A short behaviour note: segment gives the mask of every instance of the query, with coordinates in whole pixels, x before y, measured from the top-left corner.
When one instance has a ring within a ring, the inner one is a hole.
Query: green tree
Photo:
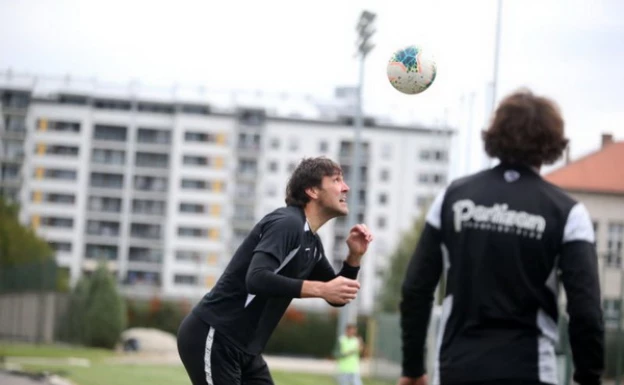
[[[416,219],[410,230],[404,233],[398,246],[390,258],[390,263],[389,267],[385,273],[381,292],[378,301],[379,310],[386,312],[398,312],[401,295],[401,289],[407,268],[409,262],[413,254],[425,224],[425,219],[424,215]]]
[[[401,292],[403,282],[409,262],[415,250],[425,225],[426,219],[424,212],[420,217],[416,219],[411,229],[403,234],[402,238],[397,248],[391,257],[390,265],[384,276],[383,288],[378,299],[378,306],[380,311],[387,312],[398,312],[402,293]],[[444,274],[441,275],[438,289],[440,294],[438,298],[443,298],[445,283],[445,279]]]
[[[70,343],[85,344],[86,342],[85,338],[87,333],[86,313],[88,306],[88,298],[90,287],[89,277],[83,276],[77,283],[71,293],[67,310],[64,317],[63,322],[60,323],[58,332],[61,339]]]
[[[125,328],[127,323],[127,314],[124,301],[118,291],[116,281],[112,274],[108,270],[105,264],[101,263],[94,272],[91,278],[88,290],[87,301],[88,301],[85,316],[85,342],[88,346],[112,349],[117,343],[122,332]]]
[[[31,229],[22,225],[18,220],[19,207],[15,204],[10,204],[0,197],[0,266],[6,267],[13,266],[20,264],[44,261],[51,258],[54,254],[52,249],[45,240],[41,238]]]

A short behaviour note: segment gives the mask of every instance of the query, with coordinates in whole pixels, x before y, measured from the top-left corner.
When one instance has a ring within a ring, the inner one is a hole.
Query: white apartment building
[[[21,203],[21,218],[54,246],[59,265],[69,271],[73,282],[95,267],[98,260],[106,260],[128,295],[198,298],[214,285],[241,240],[260,217],[283,204],[288,175],[303,157],[325,155],[341,163],[350,181],[354,132],[351,118],[337,109],[317,108],[311,100],[305,110],[283,113],[264,98],[254,102],[225,102],[205,92],[158,95],[131,88],[96,87],[75,81],[8,76],[0,77],[0,193]],[[403,232],[409,229],[431,199],[447,183],[451,129],[407,127],[378,123],[368,116],[362,134],[363,145],[360,192],[360,208],[351,207],[351,213],[369,225],[376,238],[366,256],[361,272],[360,312],[370,313],[381,283],[380,278]],[[329,222],[320,232],[328,256],[337,267],[346,254],[346,217]],[[297,305],[313,308],[327,305],[318,301],[295,301]]]

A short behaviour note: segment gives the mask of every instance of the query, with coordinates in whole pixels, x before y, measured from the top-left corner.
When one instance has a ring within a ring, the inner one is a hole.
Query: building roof
[[[616,194],[624,194],[624,141],[616,142],[608,141],[602,145],[601,149],[568,164],[546,175],[545,179],[554,184],[566,190],[601,193]]]

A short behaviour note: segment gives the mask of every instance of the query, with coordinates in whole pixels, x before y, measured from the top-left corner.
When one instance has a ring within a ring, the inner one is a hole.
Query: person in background
[[[357,327],[355,324],[348,324],[345,329],[345,333],[338,338],[336,356],[338,371],[338,385],[362,385],[360,373],[360,356],[364,349],[364,345],[362,339],[358,334]]]

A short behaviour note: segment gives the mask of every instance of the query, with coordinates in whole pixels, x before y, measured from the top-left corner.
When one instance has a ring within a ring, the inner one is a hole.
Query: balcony
[[[130,247],[128,258],[128,261],[132,263],[139,263],[160,264],[162,263],[164,254],[162,250],[158,249],[154,249],[142,247]]]
[[[138,239],[149,240],[154,240],[162,238],[162,229],[160,225],[140,224],[136,223],[132,223],[130,233],[131,237]]]

